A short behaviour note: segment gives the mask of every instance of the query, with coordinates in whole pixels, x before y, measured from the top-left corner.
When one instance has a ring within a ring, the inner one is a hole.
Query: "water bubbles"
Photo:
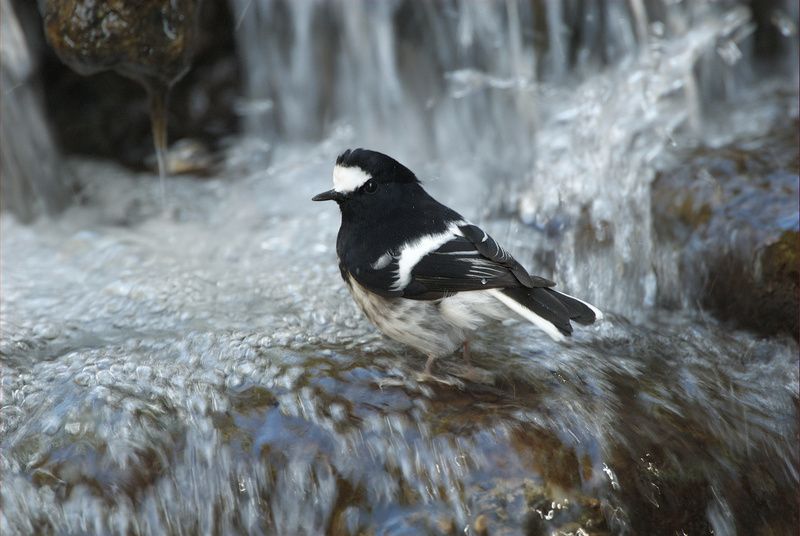
[[[426,163],[442,188],[510,176],[520,198],[507,202],[525,225],[494,218],[486,226],[496,237],[513,236],[514,253],[525,266],[557,273],[559,287],[586,298],[599,297],[618,314],[596,330],[577,331],[571,344],[562,346],[542,340],[535,328],[512,321],[482,331],[472,364],[491,372],[496,384],[418,382],[424,358],[380,338],[354,307],[338,275],[333,253],[338,215],[321,212],[306,199],[329,179],[331,162],[340,148],[363,136],[362,123],[387,124],[369,112],[343,118],[321,144],[279,144],[244,135],[231,146],[223,176],[215,183],[174,179],[171,195],[186,209],[180,221],[148,219],[153,200],[141,197],[139,177],[96,162],[72,162],[98,201],[52,224],[29,229],[4,218],[4,247],[20,253],[3,260],[2,294],[17,325],[0,330],[0,423],[4,516],[23,525],[30,511],[76,532],[204,533],[319,533],[341,525],[343,532],[423,532],[437,530],[424,524],[442,514],[445,528],[478,526],[477,518],[514,533],[537,508],[551,529],[582,533],[568,517],[626,511],[630,505],[618,491],[658,472],[632,455],[655,446],[680,460],[702,448],[702,474],[748,477],[745,469],[762,460],[742,456],[739,448],[766,452],[763,467],[773,482],[792,481],[793,460],[784,438],[795,437],[792,398],[798,384],[795,347],[768,344],[758,374],[737,360],[758,340],[659,309],[656,320],[647,316],[660,290],[651,266],[650,186],[653,162],[668,143],[678,143],[688,114],[683,92],[691,92],[697,57],[714,47],[727,66],[741,61],[744,52],[714,18],[697,15],[685,34],[658,21],[649,24],[661,55],[638,55],[565,85],[540,84],[507,61],[505,15],[488,3],[469,16],[469,38],[480,55],[497,59],[497,70],[462,63],[469,51],[436,58],[449,69],[444,92],[421,92],[423,113],[408,105],[403,76],[394,94],[405,118],[425,125],[426,138],[409,129],[403,139],[432,139],[448,149],[453,132],[469,132],[479,151],[447,150],[448,161]],[[391,53],[376,62],[367,52],[344,69],[353,78],[325,87],[334,93],[355,87],[369,96],[360,105],[386,104],[372,64],[393,68]],[[266,87],[280,99],[253,98],[241,111],[261,119],[309,95],[290,86]],[[289,17],[298,28],[311,28],[310,5],[292,5]],[[115,206],[139,205],[137,225],[119,226]],[[436,364],[441,375],[459,378],[460,361],[455,357]],[[485,203],[473,195],[459,211],[480,215]],[[681,508],[688,502],[677,485],[662,491]],[[366,29],[350,9],[345,37]],[[272,61],[256,49],[246,75]],[[576,495],[570,504],[545,489],[563,489]],[[67,479],[76,491],[67,502],[58,494]],[[535,59],[523,38],[520,59]],[[485,125],[503,125],[489,141]],[[27,459],[39,459],[43,467],[19,467]],[[603,496],[609,507],[601,511],[597,499],[579,493]],[[536,136],[522,136],[520,127],[535,126]],[[599,8],[592,8],[590,24],[600,24]],[[43,461],[58,456],[68,470]],[[381,27],[385,47],[393,28]],[[406,150],[393,138],[390,151]],[[464,173],[450,173],[461,159]]]
[[[69,422],[64,425],[64,430],[69,434],[74,435],[78,435],[81,431],[81,426],[80,422]]]
[[[225,377],[225,387],[228,389],[235,389],[241,386],[245,382],[241,376],[234,374]]]
[[[152,367],[146,365],[141,365],[136,368],[135,373],[137,377],[141,380],[146,381],[153,377],[153,372]]]

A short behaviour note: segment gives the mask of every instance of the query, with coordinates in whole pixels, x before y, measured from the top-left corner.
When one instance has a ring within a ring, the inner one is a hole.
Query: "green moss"
[[[762,270],[766,277],[777,279],[785,279],[784,283],[788,286],[794,286],[796,291],[798,284],[798,277],[800,274],[800,256],[798,251],[800,248],[800,232],[791,230],[782,233],[777,241],[765,248],[762,258]]]

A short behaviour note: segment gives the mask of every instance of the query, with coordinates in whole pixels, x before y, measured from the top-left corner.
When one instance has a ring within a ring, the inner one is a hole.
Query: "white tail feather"
[[[566,338],[553,324],[503,293],[497,289],[490,289],[486,291],[510,309],[541,329],[550,336],[553,340],[561,341]]]

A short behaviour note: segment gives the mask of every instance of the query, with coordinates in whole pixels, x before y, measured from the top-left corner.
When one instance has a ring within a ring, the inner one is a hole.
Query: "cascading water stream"
[[[764,338],[719,322],[698,307],[673,253],[658,237],[653,185],[682,149],[744,140],[750,152],[778,167],[771,129],[787,114],[796,126],[797,66],[797,6],[784,2],[772,13],[788,44],[767,77],[751,51],[754,27],[749,9],[734,2],[697,1],[561,2],[414,2],[231,0],[245,79],[241,107],[247,131],[227,149],[221,173],[209,179],[170,177],[170,218],[162,217],[157,177],[129,172],[111,163],[68,158],[89,202],[53,220],[24,225],[3,213],[0,342],[0,533],[202,534],[481,534],[485,524],[490,534],[787,534],[798,525],[797,342],[787,337]],[[488,328],[474,345],[473,362],[494,377],[494,383],[459,383],[459,359],[442,360],[439,371],[456,385],[419,383],[413,379],[425,358],[379,337],[351,302],[337,271],[334,247],[339,215],[308,200],[329,184],[332,162],[341,150],[357,145],[382,150],[410,165],[435,195],[487,229],[533,271],[556,279],[561,288],[602,305],[609,321],[580,331],[564,346],[546,340],[531,326],[512,322]],[[741,171],[737,155],[719,165]],[[798,191],[787,168],[786,191]]]
[[[675,3],[633,1],[589,4],[583,12],[572,2],[455,3],[442,10],[414,2],[336,3],[293,2],[288,10],[282,2],[241,0],[232,4],[243,26],[237,35],[246,63],[248,98],[274,103],[266,116],[255,116],[251,132],[261,134],[265,124],[290,138],[308,140],[310,133],[331,132],[343,125],[351,129],[348,143],[382,150],[397,156],[426,177],[425,166],[434,159],[437,175],[431,187],[449,197],[457,206],[517,212],[524,223],[550,229],[548,244],[532,243],[530,251],[548,249],[555,260],[539,269],[556,270],[566,288],[628,315],[655,304],[656,288],[649,194],[658,157],[672,146],[676,130],[702,139],[703,113],[719,92],[705,81],[725,79],[729,96],[747,86],[754,75],[740,48],[753,29],[748,10],[733,3],[697,2]],[[579,221],[605,243],[589,254],[578,245]],[[547,45],[537,42],[531,28],[543,28]],[[488,195],[491,203],[474,202]]]

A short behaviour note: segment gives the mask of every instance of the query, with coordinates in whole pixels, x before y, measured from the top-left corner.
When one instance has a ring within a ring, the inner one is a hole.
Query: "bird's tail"
[[[509,308],[544,331],[555,340],[561,340],[572,333],[571,320],[587,325],[603,317],[601,311],[592,305],[570,296],[545,287],[528,288],[524,287],[493,289],[489,291],[493,296]]]

